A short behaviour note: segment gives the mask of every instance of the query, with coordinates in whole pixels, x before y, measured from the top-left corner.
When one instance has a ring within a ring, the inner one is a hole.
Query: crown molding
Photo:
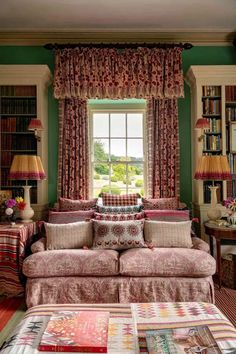
[[[186,42],[190,42],[194,45],[232,45],[233,40],[236,36],[235,32],[223,31],[214,31],[206,30],[202,31],[190,30],[179,31],[175,29],[163,31],[137,31],[133,30],[122,31],[105,29],[97,31],[93,30],[75,31],[62,30],[58,31],[29,31],[31,32],[23,31],[0,31],[0,45],[5,45],[9,46],[16,45],[36,45],[40,46],[49,43],[57,43],[61,44],[66,43],[88,43],[95,42],[93,43],[130,42],[141,43],[145,42],[150,43],[156,42],[161,43]]]

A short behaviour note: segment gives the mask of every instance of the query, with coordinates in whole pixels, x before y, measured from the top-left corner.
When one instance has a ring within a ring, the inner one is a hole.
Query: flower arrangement
[[[9,199],[5,201],[6,209],[5,208],[5,213],[9,220],[14,221],[15,221],[15,213],[16,209],[20,210],[24,210],[26,203],[25,203],[23,198],[21,197],[17,197],[14,199]]]
[[[228,199],[223,201],[223,205],[228,209],[230,209],[230,213],[232,213],[236,212],[236,198],[228,198]]]

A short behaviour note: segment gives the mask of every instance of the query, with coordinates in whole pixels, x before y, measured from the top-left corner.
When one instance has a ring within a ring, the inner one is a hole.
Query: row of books
[[[227,107],[225,112],[226,116],[226,122],[233,121],[235,121],[236,119],[236,107]]]
[[[236,102],[236,86],[226,86],[225,89],[225,93],[226,101],[232,102]]]
[[[9,134],[1,134],[1,150],[35,150],[36,153],[37,149],[37,140],[29,135],[23,136],[21,135],[17,136],[17,139],[11,135]]]
[[[236,181],[235,179],[231,179],[233,180],[227,181],[227,196],[229,197],[236,198]]]
[[[231,172],[231,173],[235,173],[236,175],[236,154],[229,153],[228,155],[228,159]]]
[[[19,116],[21,117],[1,117],[1,132],[26,132],[28,131],[28,127],[32,117],[25,117]]]
[[[221,119],[211,118],[207,118],[208,121],[210,125],[210,130],[209,128],[208,132],[213,132],[217,133],[221,132]]]
[[[30,114],[35,115],[36,113],[36,98],[22,99],[21,98],[13,99],[2,98],[1,103],[1,114]]]
[[[3,96],[11,96],[9,97],[16,96],[23,96],[21,97],[28,96],[36,96],[36,86],[28,86],[30,85],[24,86],[12,86],[8,85],[6,86],[1,86],[0,89],[0,95]]]
[[[109,312],[103,311],[95,311],[83,310],[81,311],[62,311],[54,312],[50,318],[45,330],[42,335],[38,348],[39,351],[62,352],[85,352],[108,353],[108,345]],[[170,328],[150,330],[145,331],[139,339],[144,339],[149,354],[198,353],[211,353],[220,354],[221,352],[208,326],[204,325],[198,325],[189,327],[175,328]]]
[[[203,107],[203,114],[220,114],[221,110],[221,101],[219,100],[206,99],[202,101]]]
[[[211,192],[209,188],[209,186],[212,186],[212,181],[204,181],[203,184],[203,189],[204,203],[210,203],[211,201]],[[217,194],[217,198],[218,202],[222,201],[223,196],[222,193],[222,181],[217,181],[216,183],[215,181],[215,186],[218,186],[218,188],[216,192]]]
[[[203,96],[210,96],[208,97],[217,96],[221,96],[221,87],[219,86],[211,86],[207,85],[209,86],[203,86]]]
[[[221,150],[221,137],[218,135],[204,135],[203,146],[203,150]]]

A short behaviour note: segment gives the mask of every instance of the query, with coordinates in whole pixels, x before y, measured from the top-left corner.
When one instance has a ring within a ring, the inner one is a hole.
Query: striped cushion
[[[143,204],[144,210],[153,210],[157,209],[162,210],[174,210],[178,209],[179,205],[179,201],[177,197],[172,197],[170,198],[160,198],[152,199],[142,198],[142,202]]]
[[[140,205],[121,206],[99,206],[98,204],[97,209],[99,213],[110,213],[115,214],[113,213],[119,214],[123,213],[127,214],[132,213],[136,213],[140,212],[142,206]]]
[[[92,210],[85,211],[81,210],[82,211],[71,211],[61,212],[53,211],[49,211],[49,217],[48,221],[49,223],[58,224],[66,224],[80,221],[84,221],[92,219],[94,215],[94,211]]]
[[[189,210],[144,210],[145,218],[152,220],[163,221],[171,221],[173,222],[186,221],[190,219],[189,212]]]
[[[142,212],[138,213],[124,214],[125,213],[119,214],[100,213],[96,213],[95,211],[94,216],[95,216],[95,220],[101,220],[114,221],[118,221],[135,220],[139,220],[144,218],[144,213]]]
[[[61,198],[60,196],[59,201],[59,210],[62,211],[71,211],[86,210],[95,209],[97,201],[97,198],[96,198],[89,200],[76,200],[65,198]]]
[[[132,194],[116,195],[111,194],[107,193],[101,193],[101,195],[104,207],[105,206],[127,206],[134,205],[138,203],[139,194],[135,193]]]

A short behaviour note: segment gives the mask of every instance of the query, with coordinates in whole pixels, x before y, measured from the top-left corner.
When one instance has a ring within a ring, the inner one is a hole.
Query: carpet
[[[0,297],[0,347],[5,340],[12,332],[16,325],[20,322],[23,317],[26,310],[25,302],[23,298],[8,298],[8,299]],[[231,289],[223,287],[219,291],[217,284],[215,287],[215,304],[221,311],[232,323],[236,328],[236,290]]]

